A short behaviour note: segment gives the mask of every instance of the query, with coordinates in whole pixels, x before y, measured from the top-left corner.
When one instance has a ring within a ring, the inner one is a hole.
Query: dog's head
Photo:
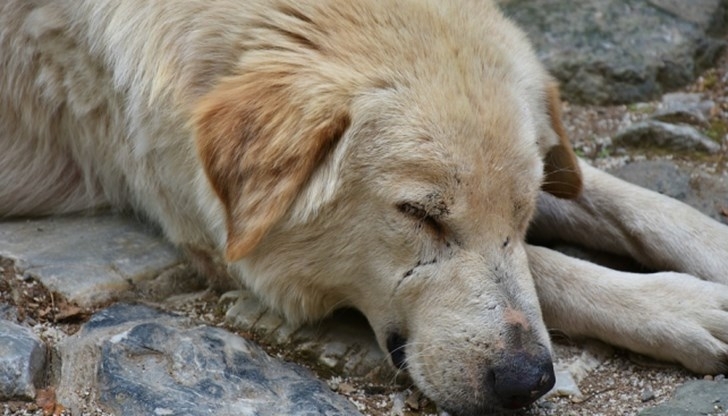
[[[202,99],[195,111],[196,134],[201,163],[218,198],[226,222],[225,255],[242,273],[246,284],[293,319],[314,319],[343,306],[354,306],[365,314],[395,366],[407,369],[416,384],[442,407],[461,413],[527,405],[553,386],[549,341],[526,257],[524,238],[540,189],[565,198],[576,197],[582,187],[578,166],[560,123],[558,92],[531,52],[525,38],[488,3],[469,1],[450,6],[434,2],[406,2],[395,6],[373,0],[362,2],[314,2],[311,6],[287,4],[260,16],[240,63],[239,74],[226,78]]]

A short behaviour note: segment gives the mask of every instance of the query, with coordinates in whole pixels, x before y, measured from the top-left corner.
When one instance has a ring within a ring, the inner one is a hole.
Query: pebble
[[[31,400],[35,398],[36,391],[43,379],[46,362],[46,345],[28,328],[9,321],[0,319],[0,400],[20,399]]]
[[[640,398],[642,402],[647,402],[654,399],[656,397],[654,392],[653,390],[648,388],[642,391]]]
[[[392,404],[390,413],[394,416],[405,416],[405,396],[404,392],[399,392],[392,394],[391,401],[392,399]]]
[[[408,407],[410,409],[414,410],[418,410],[420,407],[420,402],[422,398],[422,393],[418,390],[416,390],[409,394],[405,401],[405,403]]]
[[[571,397],[577,399],[581,399],[583,396],[572,374],[567,370],[555,370],[555,377],[556,381],[551,391],[547,393],[546,397],[557,396]]]

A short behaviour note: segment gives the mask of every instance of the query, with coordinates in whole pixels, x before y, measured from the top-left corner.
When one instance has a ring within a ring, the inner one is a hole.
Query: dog
[[[574,155],[561,123],[557,87],[532,50],[526,37],[487,0],[436,0],[176,0],[4,0],[0,12],[0,217],[53,215],[104,208],[129,209],[159,225],[169,240],[192,255],[225,263],[230,275],[292,321],[316,321],[338,307],[355,307],[365,315],[393,365],[407,371],[418,387],[444,410],[465,415],[527,406],[550,389],[554,382],[548,326],[572,336],[593,337],[709,375],[728,370],[728,228],[677,201],[628,184],[589,166]],[[612,270],[527,243],[526,232],[535,242],[554,238],[634,258],[659,273],[639,275]]]

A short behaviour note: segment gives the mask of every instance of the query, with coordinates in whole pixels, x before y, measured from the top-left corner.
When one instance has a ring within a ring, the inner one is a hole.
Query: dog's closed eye
[[[442,234],[444,230],[442,225],[436,217],[427,212],[427,210],[420,204],[413,202],[402,202],[397,205],[397,209],[402,213],[411,218],[425,225],[437,234]]]

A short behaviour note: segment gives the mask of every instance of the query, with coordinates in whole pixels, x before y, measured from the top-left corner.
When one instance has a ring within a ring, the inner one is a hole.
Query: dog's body
[[[619,181],[576,160],[560,126],[557,93],[521,33],[487,1],[290,0],[198,0],[157,2],[142,0],[8,0],[0,6],[0,216],[59,214],[108,206],[133,209],[159,224],[169,239],[190,252],[228,261],[230,273],[294,321],[317,319],[344,305],[358,308],[367,316],[383,349],[389,350],[394,365],[406,367],[420,388],[447,409],[465,413],[529,404],[553,384],[546,323],[571,335],[591,336],[706,373],[726,371],[728,360],[728,229],[678,202]],[[610,270],[525,243],[525,232],[539,203],[530,233],[545,238],[558,238],[632,257],[664,273],[637,276]]]

